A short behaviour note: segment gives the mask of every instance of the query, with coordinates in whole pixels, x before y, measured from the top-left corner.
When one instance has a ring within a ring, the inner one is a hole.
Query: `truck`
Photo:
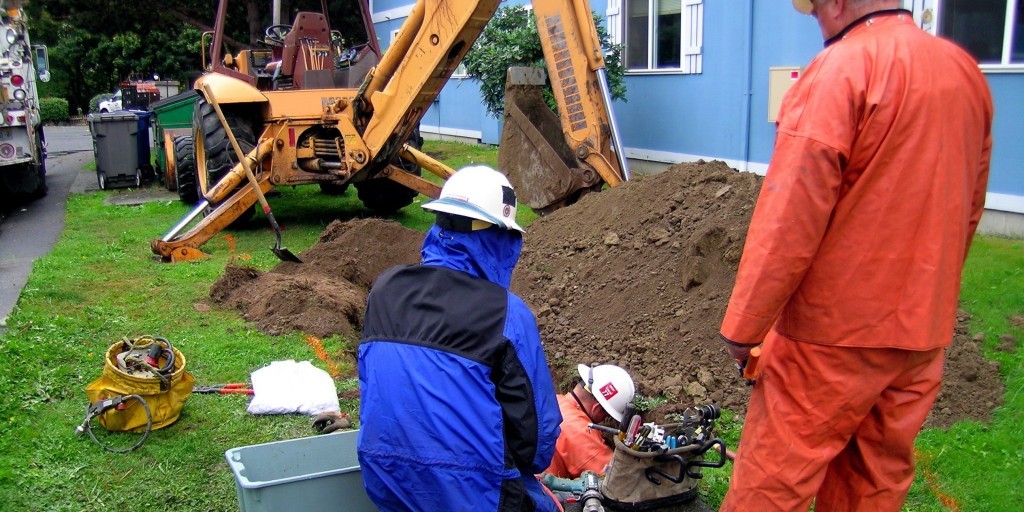
[[[128,80],[120,83],[119,88],[110,96],[98,102],[98,109],[100,113],[113,112],[123,110],[147,110],[151,104],[161,99],[161,94],[154,81],[140,81]]]
[[[0,13],[0,196],[11,196],[15,198],[30,199],[42,197],[47,193],[45,174],[46,146],[40,111],[37,81],[46,82],[50,79],[47,50],[45,46],[33,46],[30,41],[28,20],[19,2],[0,2],[3,9]]]
[[[118,111],[122,110],[122,91],[119,89],[110,96],[98,102],[98,109],[100,113],[105,113]]]
[[[162,238],[151,240],[151,250],[164,261],[185,261],[205,256],[200,247],[220,231],[251,214],[259,197],[278,187],[318,183],[324,190],[344,191],[351,183],[367,209],[387,213],[411,204],[417,194],[437,198],[441,186],[420,176],[423,169],[445,180],[455,171],[419,150],[418,123],[499,7],[500,0],[418,0],[386,53],[374,49],[375,36],[362,49],[340,49],[328,15],[327,2],[320,0],[320,9],[296,12],[291,23],[272,24],[265,32],[270,49],[245,48],[235,53],[226,52],[225,18],[228,0],[220,0],[213,32],[203,38],[211,70],[195,81],[196,99],[192,136],[175,141],[179,189],[194,176],[197,205]],[[542,211],[563,206],[586,192],[620,184],[630,178],[612,113],[603,55],[588,0],[534,1],[534,13],[559,113],[558,118],[545,106],[517,115],[518,136],[505,142],[519,145],[511,154],[531,153],[528,166],[509,179],[524,196],[522,202]],[[360,56],[374,52],[381,58],[367,70]],[[368,18],[367,1],[359,0],[364,18]],[[523,85],[539,81],[525,75]]]

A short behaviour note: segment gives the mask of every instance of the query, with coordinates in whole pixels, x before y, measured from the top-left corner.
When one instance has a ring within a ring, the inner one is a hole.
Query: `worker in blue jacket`
[[[393,267],[379,276],[369,295],[358,356],[361,401],[358,452],[365,488],[372,501],[383,511],[555,511],[557,506],[534,476],[550,465],[562,420],[535,319],[523,301],[508,290],[522,246],[522,228],[515,222],[516,198],[507,178],[491,168],[476,165],[456,172],[443,186],[439,199],[422,206],[436,213],[437,222],[425,236],[420,265]]]

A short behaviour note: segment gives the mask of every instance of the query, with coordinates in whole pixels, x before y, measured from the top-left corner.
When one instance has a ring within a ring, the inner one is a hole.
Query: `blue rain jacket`
[[[424,238],[421,265],[393,267],[379,276],[369,295],[358,359],[361,399],[358,453],[367,494],[383,511],[552,511],[557,509],[534,476],[549,466],[560,430],[561,416],[534,317],[522,300],[507,289],[522,246],[521,234],[493,228],[470,233],[454,232],[434,226]]]

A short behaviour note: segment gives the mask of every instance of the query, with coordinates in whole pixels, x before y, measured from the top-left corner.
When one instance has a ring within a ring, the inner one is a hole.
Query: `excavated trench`
[[[753,174],[737,172],[719,161],[677,165],[660,174],[638,177],[628,185],[588,195],[578,203],[534,222],[528,229],[522,257],[514,275],[512,289],[525,300],[537,316],[547,357],[559,390],[567,390],[574,382],[577,363],[617,363],[633,374],[641,394],[668,398],[652,412],[655,419],[689,406],[714,402],[742,416],[751,389],[739,380],[717,334],[736,273],[749,220],[763,179]],[[299,255],[305,264],[283,263],[268,272],[230,265],[210,291],[214,302],[239,309],[246,319],[264,331],[275,335],[295,330],[321,337],[337,334],[358,338],[367,292],[376,275],[392,265],[417,263],[423,234],[384,220],[356,220],[330,224],[313,247]],[[961,313],[953,345],[947,353],[944,386],[926,426],[943,427],[962,419],[986,420],[1001,401],[1004,389],[996,363],[983,358],[979,344],[966,333],[967,315]]]

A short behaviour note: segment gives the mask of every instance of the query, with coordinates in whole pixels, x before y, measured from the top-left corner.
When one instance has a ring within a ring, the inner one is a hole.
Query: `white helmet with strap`
[[[633,380],[625,370],[615,365],[601,365],[594,367],[580,364],[577,369],[586,388],[595,398],[609,415],[617,421],[622,421],[626,406],[633,400],[635,393],[635,386]]]
[[[427,210],[461,216],[495,225],[507,230],[525,231],[516,222],[517,203],[515,194],[506,176],[488,166],[470,166],[459,170],[446,181],[437,200],[426,203],[422,207]]]

